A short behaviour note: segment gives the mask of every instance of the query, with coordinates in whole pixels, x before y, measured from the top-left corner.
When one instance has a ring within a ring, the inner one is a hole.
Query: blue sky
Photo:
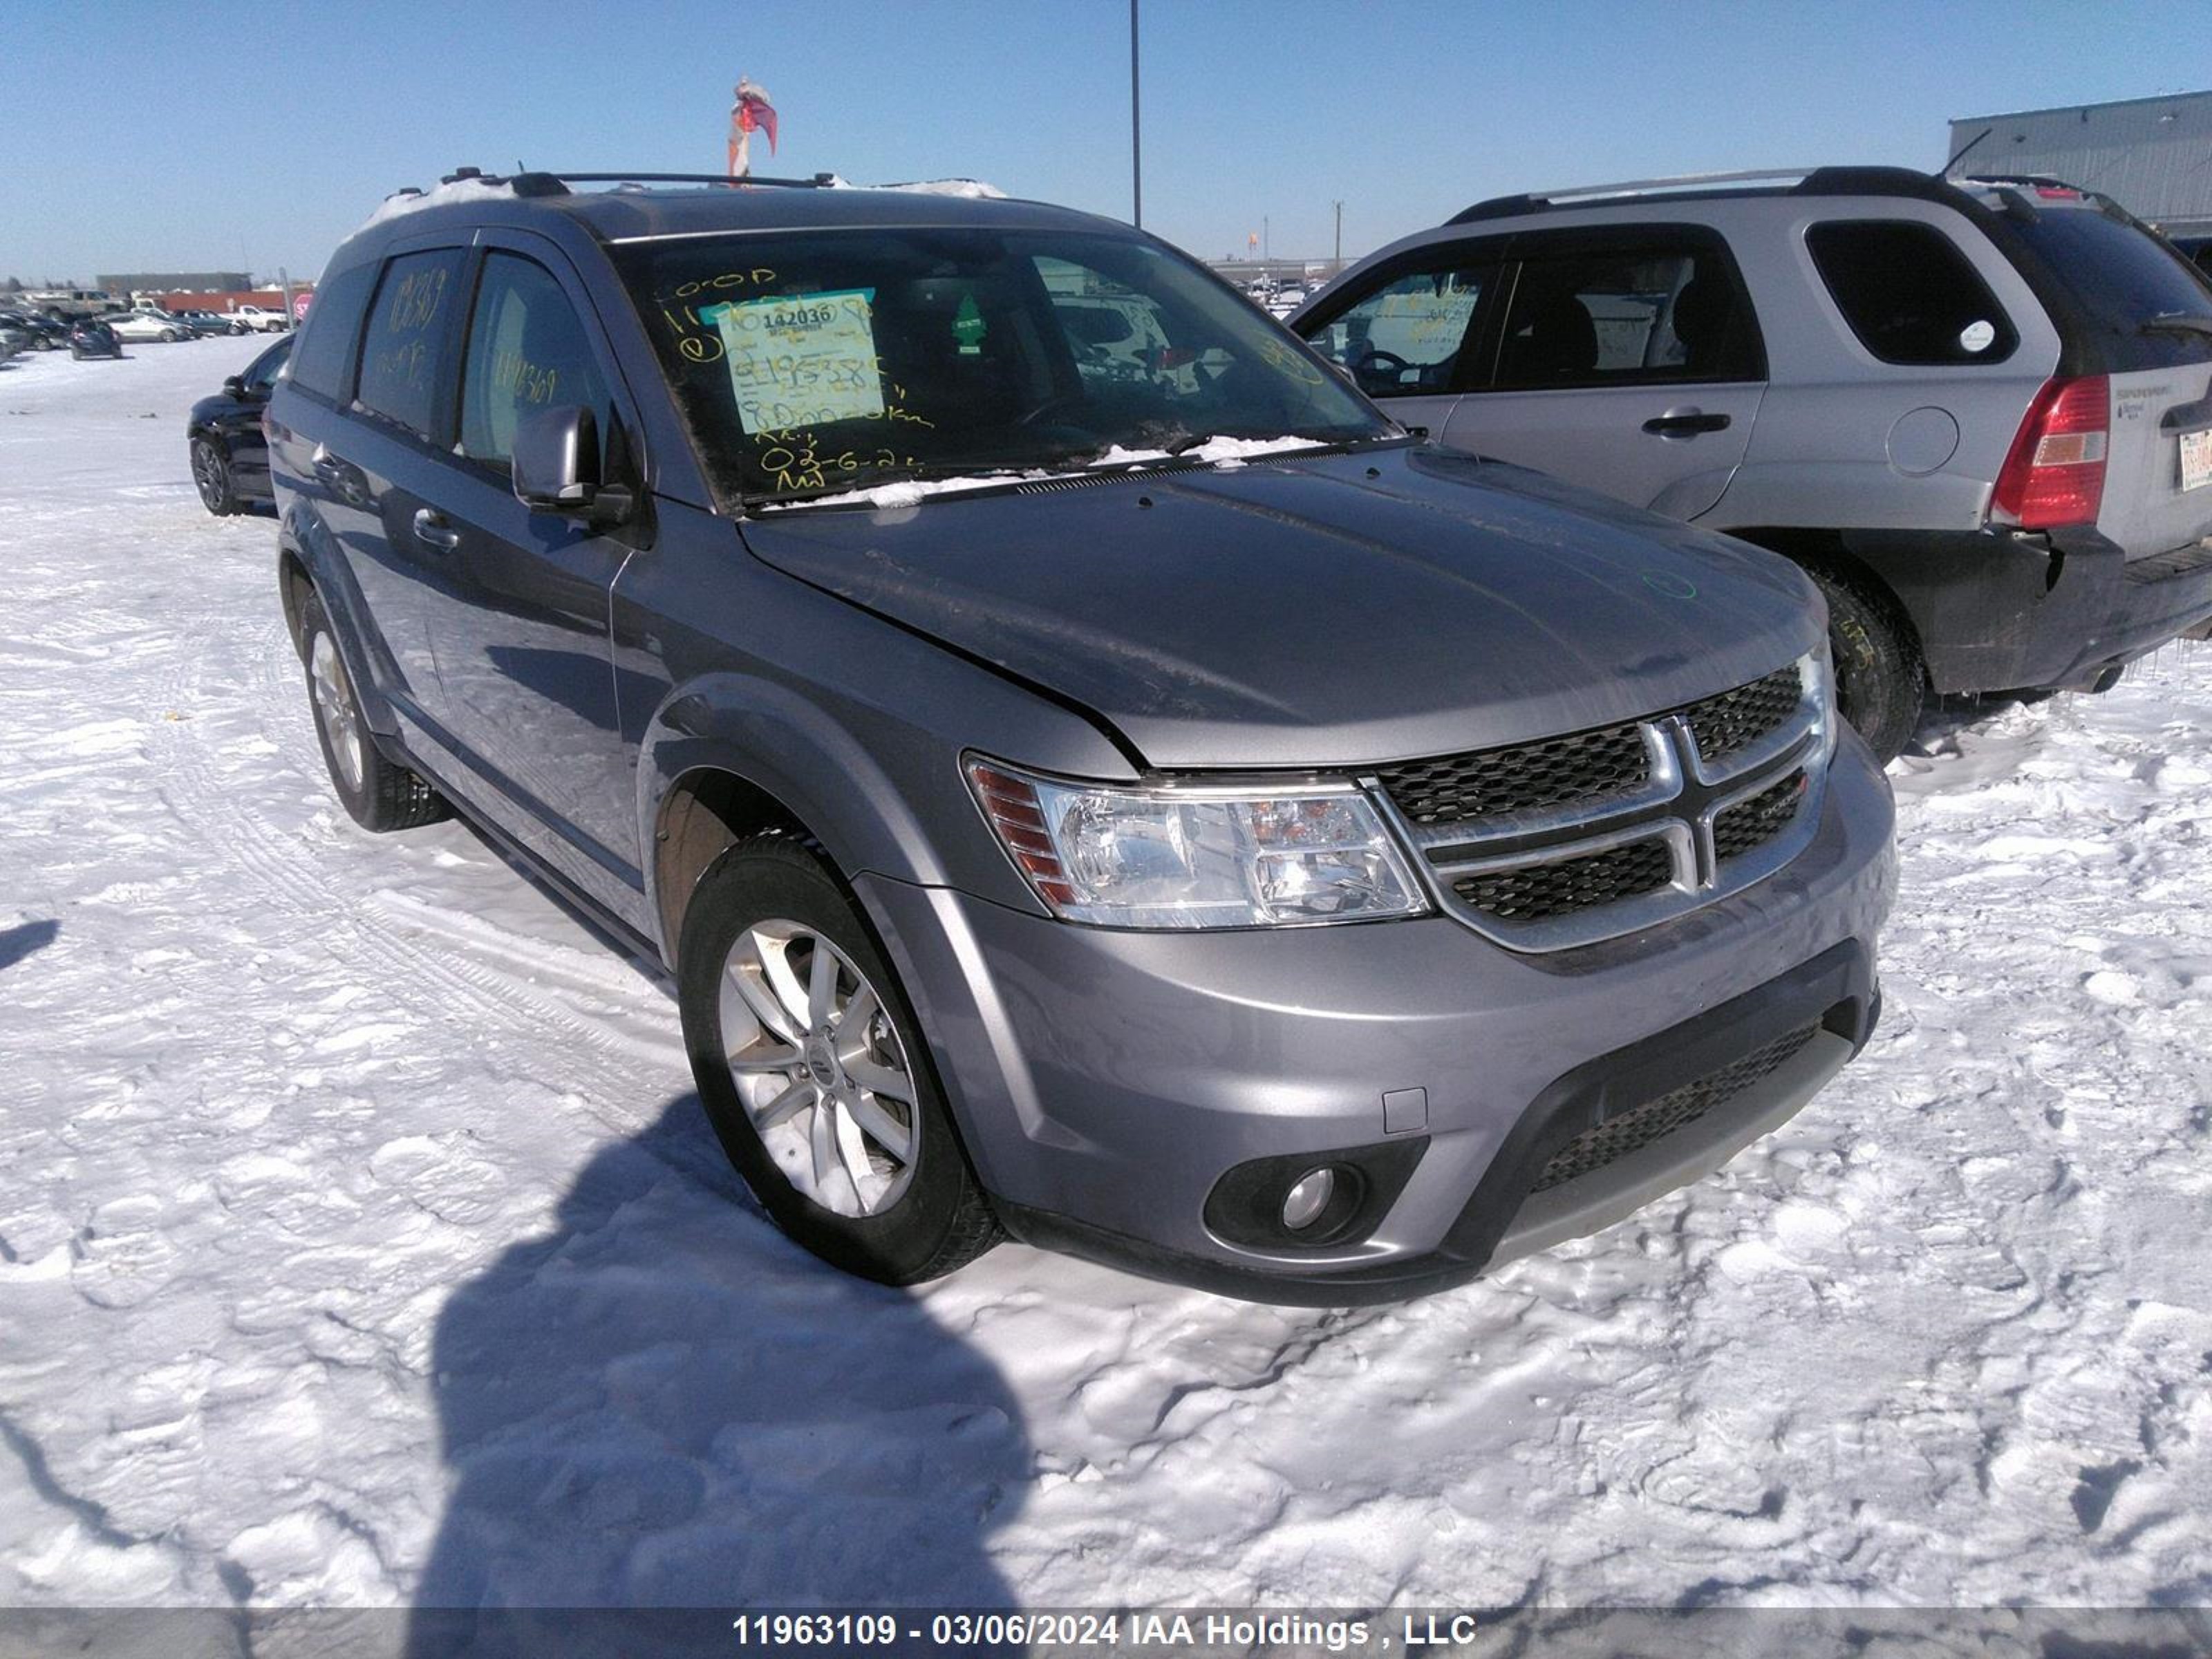
[[[763,0],[610,6],[398,0],[346,5],[278,0],[240,10],[97,0],[11,10],[0,123],[0,275],[88,276],[98,270],[232,267],[309,274],[386,192],[465,163],[719,171],[730,88],[741,70],[768,88],[782,118],[778,172],[835,170],[859,181],[968,174],[1024,194],[1126,217],[1130,209],[1127,0],[885,4]],[[1277,255],[1328,255],[1340,198],[1346,255],[1362,252],[1488,193],[1673,173],[1846,161],[1937,166],[1951,117],[2202,88],[2212,84],[2212,9],[2199,0],[1885,3],[1358,3],[1346,0],[1144,0],[1146,224],[1205,258],[1237,251],[1265,219]]]

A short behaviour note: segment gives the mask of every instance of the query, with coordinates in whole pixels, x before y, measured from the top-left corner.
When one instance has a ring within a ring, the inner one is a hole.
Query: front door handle
[[[441,514],[431,508],[426,507],[416,510],[413,519],[413,532],[417,540],[426,545],[441,551],[451,551],[459,546],[462,538],[462,532]]]
[[[1731,416],[1723,412],[1707,413],[1692,410],[1668,412],[1644,421],[1642,428],[1644,432],[1666,438],[1689,438],[1702,433],[1725,430],[1731,423]]]

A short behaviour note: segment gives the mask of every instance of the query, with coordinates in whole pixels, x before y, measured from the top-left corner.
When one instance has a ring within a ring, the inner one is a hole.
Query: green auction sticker
[[[872,320],[873,289],[793,295],[725,303],[699,312],[720,334],[739,416],[747,432],[759,433],[883,416],[885,410]]]

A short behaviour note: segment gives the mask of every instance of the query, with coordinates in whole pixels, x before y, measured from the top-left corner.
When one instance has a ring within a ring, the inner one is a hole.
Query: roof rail
[[[1501,197],[1474,204],[1446,222],[1460,224],[1595,203],[1599,198],[1657,195],[1682,199],[1733,193],[1735,185],[1787,184],[1787,193],[1806,195],[1860,194],[1894,196],[1956,203],[1960,194],[1950,182],[1899,166],[1846,166],[1809,168],[1764,169],[1675,176]]]
[[[822,188],[832,186],[837,176],[822,172],[806,179],[748,175],[741,178],[714,174],[653,172],[580,172],[536,169],[520,170],[511,175],[489,175],[473,167],[460,167],[440,180],[444,185],[472,179],[489,184],[506,184],[520,197],[539,197],[568,193],[568,186],[578,184],[680,184],[728,187]]]
[[[1581,198],[1637,195],[1662,191],[1708,190],[1719,185],[1802,179],[1814,170],[1805,168],[1786,168],[1687,174],[1514,194],[1479,202],[1453,217],[1451,223],[1505,216],[1546,208]]]

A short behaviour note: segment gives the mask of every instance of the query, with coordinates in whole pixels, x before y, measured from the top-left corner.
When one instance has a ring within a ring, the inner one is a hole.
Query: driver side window
[[[1363,392],[1376,398],[1438,394],[1453,389],[1461,354],[1467,346],[1482,293],[1495,275],[1495,266],[1439,248],[1433,261],[1404,271],[1338,314],[1309,337],[1320,353],[1348,370]]]

